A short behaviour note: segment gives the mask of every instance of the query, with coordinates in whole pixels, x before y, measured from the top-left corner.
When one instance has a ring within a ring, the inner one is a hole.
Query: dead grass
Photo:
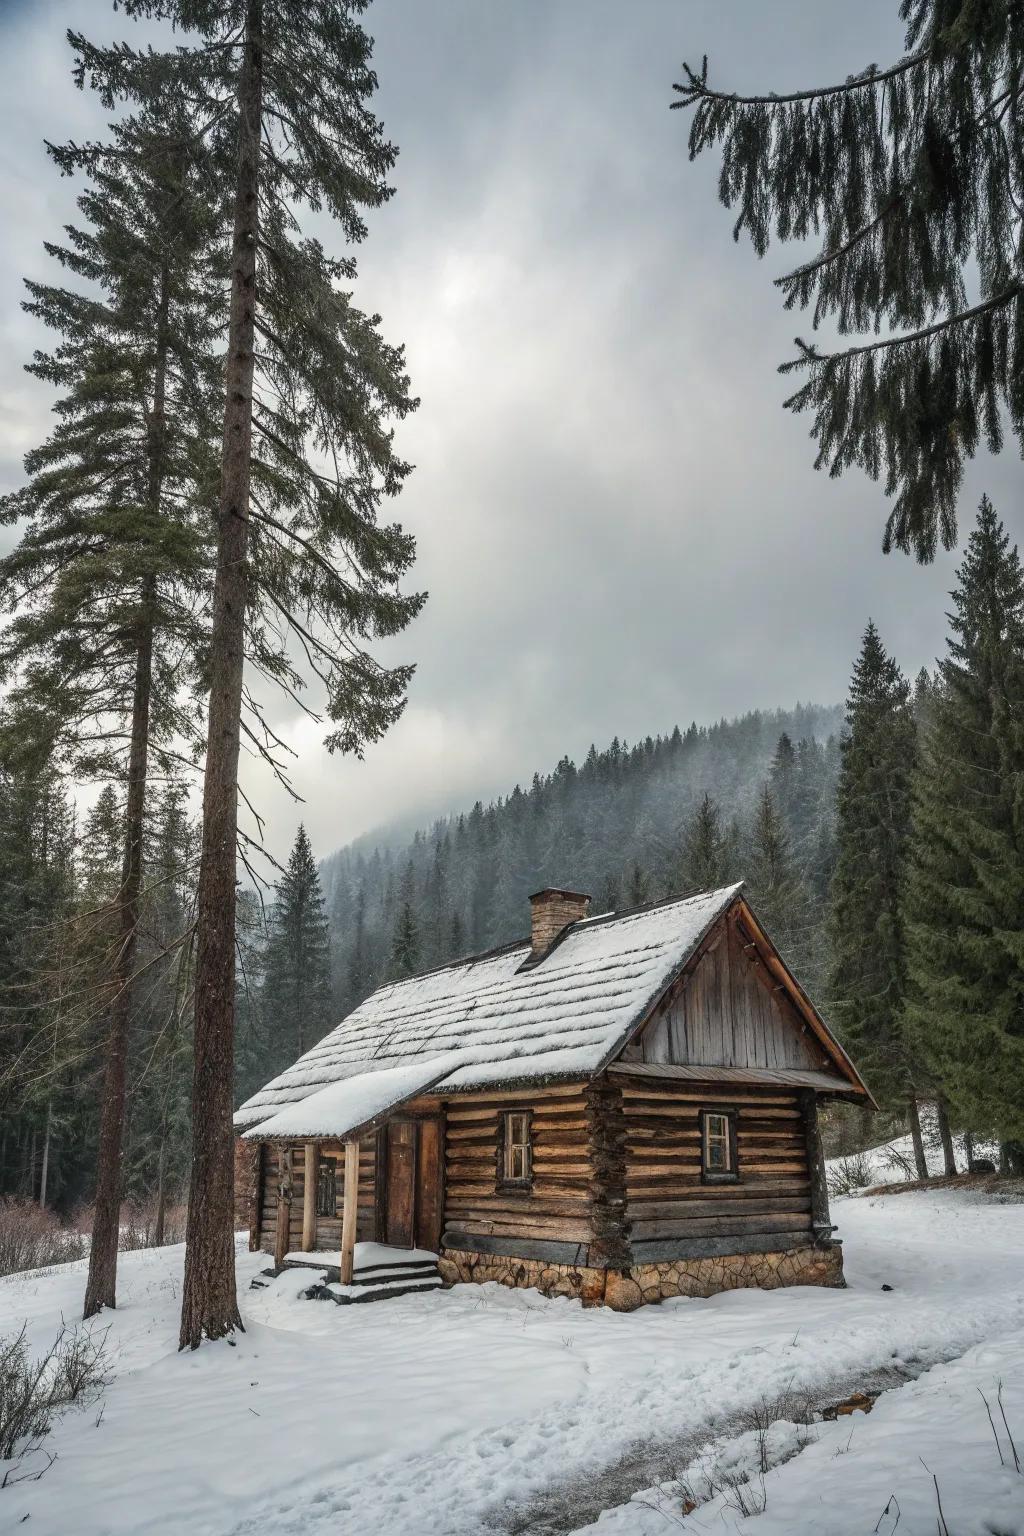
[[[1012,1202],[1024,1201],[1024,1178],[1019,1176],[995,1174],[963,1174],[952,1176],[937,1176],[924,1180],[913,1180],[873,1185],[862,1190],[864,1195],[889,1195],[949,1188],[968,1190]]]

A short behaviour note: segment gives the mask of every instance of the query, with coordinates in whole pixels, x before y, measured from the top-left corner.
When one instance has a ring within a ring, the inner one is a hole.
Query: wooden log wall
[[[590,1145],[590,1123],[585,1084],[456,1096],[446,1101],[444,1246],[469,1251],[507,1253],[569,1263],[583,1263],[594,1232],[592,1211],[593,1173]],[[533,1180],[530,1190],[501,1190],[498,1177],[499,1116],[513,1107],[532,1110]]]
[[[795,1246],[810,1239],[812,1200],[804,1121],[797,1092],[747,1086],[622,1077],[625,1148],[626,1217],[634,1262]],[[736,1111],[737,1181],[705,1183],[701,1175],[701,1109]]]
[[[376,1234],[376,1134],[362,1140],[360,1144],[357,1241],[374,1241]],[[261,1250],[273,1254],[277,1219],[279,1181],[279,1144],[263,1143],[260,1222]],[[336,1159],[336,1209],[333,1219],[318,1215],[316,1221],[315,1251],[340,1251],[344,1177],[344,1145],[337,1141],[319,1143],[320,1157]],[[305,1177],[305,1141],[290,1143],[292,1162],[288,1252],[299,1252],[302,1248],[303,1209]]]

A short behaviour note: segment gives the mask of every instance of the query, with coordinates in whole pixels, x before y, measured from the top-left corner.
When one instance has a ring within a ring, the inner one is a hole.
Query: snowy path
[[[175,1352],[182,1250],[125,1255],[121,1305],[110,1324],[118,1371],[98,1427],[95,1412],[68,1415],[47,1443],[60,1457],[43,1481],[0,1493],[0,1532],[30,1513],[32,1532],[65,1536],[165,1536],[187,1529],[196,1536],[372,1536],[463,1536],[507,1529],[507,1511],[573,1476],[596,1475],[640,1442],[683,1439],[786,1387],[816,1391],[885,1366],[919,1368],[984,1343],[998,1361],[1000,1338],[1024,1329],[1024,1206],[984,1204],[951,1191],[836,1203],[836,1216],[846,1242],[848,1291],[735,1292],[706,1301],[676,1301],[625,1316],[520,1292],[468,1287],[368,1308],[339,1309],[295,1300],[303,1280],[286,1275],[263,1292],[241,1292],[248,1329],[235,1348],[223,1343],[184,1357]],[[47,1275],[0,1280],[0,1333],[28,1318],[36,1348],[50,1342],[62,1315],[74,1317],[81,1298],[81,1265]],[[241,1286],[264,1261],[244,1253],[240,1261]]]

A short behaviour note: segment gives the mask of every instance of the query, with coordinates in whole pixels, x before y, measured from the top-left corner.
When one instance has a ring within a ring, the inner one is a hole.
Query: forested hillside
[[[594,912],[626,907],[673,893],[746,877],[770,927],[795,955],[798,968],[812,986],[824,963],[824,902],[834,860],[833,816],[842,708],[799,705],[791,711],[755,712],[708,727],[692,726],[628,746],[616,739],[602,752],[592,746],[581,766],[564,757],[554,770],[491,804],[440,820],[405,844],[345,848],[322,861],[321,872],[330,925],[334,1013],[339,1018],[380,982],[522,936],[528,925],[528,895],[544,884],[567,885],[592,894]]]

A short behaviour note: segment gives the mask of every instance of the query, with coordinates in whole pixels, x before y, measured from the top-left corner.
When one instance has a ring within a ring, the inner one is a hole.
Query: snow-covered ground
[[[938,1474],[950,1536],[1024,1536],[1024,1481],[1000,1466],[977,1386],[992,1400],[999,1380],[1019,1452],[1024,1445],[1024,1205],[991,1204],[955,1189],[838,1201],[834,1213],[846,1243],[847,1290],[738,1291],[706,1300],[676,1300],[628,1316],[492,1286],[468,1287],[347,1309],[297,1299],[311,1276],[288,1273],[260,1292],[247,1285],[266,1259],[240,1251],[238,1271],[246,1334],[183,1356],[176,1352],[182,1249],[123,1254],[117,1312],[91,1324],[108,1329],[114,1379],[99,1407],[67,1413],[45,1444],[58,1458],[42,1479],[0,1491],[0,1532],[25,1526],[37,1536],[120,1536],[187,1532],[201,1536],[450,1536],[584,1526],[595,1516],[593,1499],[581,1498],[579,1519],[534,1525],[531,1515],[563,1487],[567,1504],[603,1477],[621,1506],[639,1483],[608,1481],[609,1468],[635,1466],[639,1447],[682,1470],[703,1442],[717,1436],[719,1455],[743,1462],[743,1414],[780,1394],[842,1395],[863,1382],[916,1375],[937,1361],[953,1361],[882,1397],[871,1416],[813,1428],[817,1441],[766,1478],[766,1513],[743,1523],[730,1507],[703,1503],[682,1529],[742,1529],[753,1534],[872,1532],[891,1493],[903,1511],[898,1536],[937,1531],[933,1486],[917,1458]],[[39,1353],[80,1306],[85,1265],[0,1280],[0,1335],[27,1322]],[[635,1501],[605,1515],[600,1536],[644,1536],[673,1530],[679,1506],[655,1511]],[[794,1430],[774,1429],[771,1443],[790,1447]],[[896,1507],[877,1529],[890,1536]]]

